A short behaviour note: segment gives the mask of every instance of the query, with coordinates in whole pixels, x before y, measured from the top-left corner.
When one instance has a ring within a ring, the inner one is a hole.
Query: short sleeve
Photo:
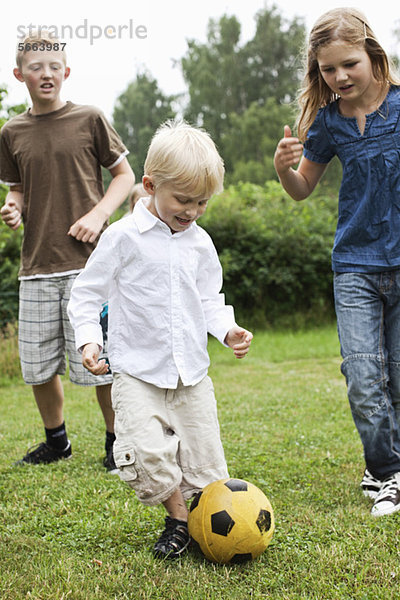
[[[99,161],[102,166],[109,169],[117,165],[129,152],[122,142],[118,134],[105,117],[103,113],[99,111],[96,117],[95,123],[94,140],[96,152]]]
[[[325,116],[324,109],[320,109],[318,112],[316,117],[308,132],[306,140],[304,144],[304,149],[303,153],[306,158],[316,163],[327,164],[334,157],[336,153],[330,141],[330,136],[326,128],[324,116]]]
[[[0,180],[7,185],[12,184],[17,184],[21,183],[21,178],[17,164],[14,158],[10,147],[9,138],[7,134],[6,126],[4,126],[0,132]]]

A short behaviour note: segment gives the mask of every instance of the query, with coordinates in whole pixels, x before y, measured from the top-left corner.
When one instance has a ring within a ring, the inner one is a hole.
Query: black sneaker
[[[106,469],[108,473],[113,475],[119,473],[119,470],[115,463],[113,453],[113,449],[112,447],[107,451],[106,455],[103,460],[103,464]]]
[[[398,472],[384,480],[381,489],[376,498],[373,506],[371,510],[371,515],[377,517],[391,514],[400,510],[400,472]]]
[[[165,519],[165,529],[159,539],[154,546],[153,552],[156,557],[161,558],[178,558],[187,548],[190,542],[190,537],[188,531],[187,522],[172,518],[168,516]]]
[[[365,496],[375,500],[383,485],[383,481],[376,479],[366,468],[364,474],[364,475],[360,485]]]
[[[70,459],[72,454],[71,448],[71,444],[69,441],[67,447],[63,450],[59,450],[50,446],[43,442],[29,449],[26,455],[20,460],[13,464],[48,464],[63,459]]]

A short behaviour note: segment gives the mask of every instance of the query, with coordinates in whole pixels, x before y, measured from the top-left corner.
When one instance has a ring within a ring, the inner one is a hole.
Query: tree
[[[273,163],[273,158],[277,142],[283,134],[284,124],[293,122],[293,108],[287,104],[280,104],[273,98],[269,98],[265,101],[252,102],[247,110],[241,115],[234,113],[230,115],[230,129],[225,132],[223,139],[224,152],[229,161],[226,166],[228,171],[227,178],[227,183],[237,183],[241,181],[249,181],[256,184],[263,185],[267,180],[276,179],[276,174]]]
[[[239,51],[240,25],[235,16],[229,17],[225,15],[218,21],[210,19],[208,26],[207,43],[203,45],[195,40],[188,40],[188,52],[181,60],[183,75],[188,87],[190,101],[185,111],[185,117],[192,123],[203,126],[208,130],[218,144],[226,127],[226,122],[230,113],[242,113],[246,107],[245,100],[242,96],[242,65]]]
[[[225,131],[230,126],[229,115],[234,114],[243,114],[253,102],[265,101],[270,98],[274,98],[280,103],[292,101],[299,83],[299,49],[304,40],[305,30],[302,21],[296,18],[291,22],[284,20],[274,7],[257,12],[256,18],[256,32],[254,38],[243,46],[239,44],[241,28],[235,16],[224,15],[218,21],[211,19],[208,25],[206,44],[193,40],[188,41],[188,51],[181,61],[182,72],[189,90],[189,102],[185,114],[190,121],[203,125],[219,143]]]
[[[243,85],[246,91],[246,106],[255,101],[262,99],[266,100],[273,98],[280,103],[292,102],[295,98],[302,78],[301,49],[304,43],[305,35],[305,28],[303,19],[295,17],[290,21],[284,19],[278,11],[277,7],[273,5],[271,9],[260,10],[256,15],[256,31],[253,39],[248,42],[241,50],[242,60],[246,66],[243,71]]]
[[[4,328],[8,322],[11,322],[17,319],[18,311],[18,274],[20,249],[22,241],[22,227],[16,231],[10,230],[0,219],[0,330]],[[26,104],[11,106],[5,105],[4,101],[7,95],[7,89],[3,86],[0,90],[0,128],[12,117],[25,111],[27,107]],[[8,187],[0,183],[0,206],[2,206],[8,191]]]
[[[172,106],[176,96],[166,96],[160,90],[156,81],[148,72],[137,74],[136,80],[130,83],[125,91],[118,97],[113,114],[113,124],[130,152],[128,159],[138,181],[143,173],[143,167],[148,147],[154,132],[161,123],[176,116]]]
[[[188,49],[181,61],[183,76],[188,86],[189,102],[184,114],[188,120],[207,129],[215,141],[224,159],[229,181],[238,181],[247,176],[258,183],[264,183],[267,178],[277,178],[271,162],[276,144],[282,135],[283,125],[288,122],[293,123],[294,117],[289,106],[294,99],[300,80],[299,50],[304,41],[305,31],[303,21],[297,18],[287,22],[274,7],[260,10],[256,15],[256,31],[253,39],[241,46],[240,41],[241,27],[235,16],[222,16],[218,21],[211,19],[208,25],[206,44],[193,40],[188,41]]]
[[[0,129],[5,123],[13,117],[27,110],[27,106],[25,103],[17,105],[11,106],[4,104],[4,101],[7,96],[8,92],[5,87],[0,87]]]

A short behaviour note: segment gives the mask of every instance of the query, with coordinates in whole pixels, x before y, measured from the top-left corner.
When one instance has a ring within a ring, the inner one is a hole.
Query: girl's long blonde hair
[[[318,50],[335,40],[341,40],[347,43],[360,46],[366,51],[370,59],[374,78],[383,85],[388,82],[399,86],[400,80],[394,70],[386,53],[378,41],[365,16],[359,10],[352,8],[337,8],[327,12],[318,19],[310,33],[308,46],[305,58],[305,75],[303,85],[298,97],[300,108],[299,115],[296,123],[297,127],[297,134],[300,140],[305,141],[308,131],[316,116],[318,109],[337,99],[337,95],[332,92],[323,79],[317,61]]]

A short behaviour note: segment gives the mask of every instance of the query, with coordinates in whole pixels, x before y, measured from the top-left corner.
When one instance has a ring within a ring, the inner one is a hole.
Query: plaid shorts
[[[112,383],[113,378],[111,374],[100,376],[93,375],[83,367],[80,353],[75,349],[75,336],[67,314],[67,305],[69,300],[71,287],[76,277],[76,274],[63,276],[22,280],[20,284],[19,325],[19,351],[23,378],[26,383],[32,385],[39,385],[51,381],[56,374],[64,375],[66,371],[66,353],[68,357],[70,380],[76,384],[86,386],[99,386]]]

